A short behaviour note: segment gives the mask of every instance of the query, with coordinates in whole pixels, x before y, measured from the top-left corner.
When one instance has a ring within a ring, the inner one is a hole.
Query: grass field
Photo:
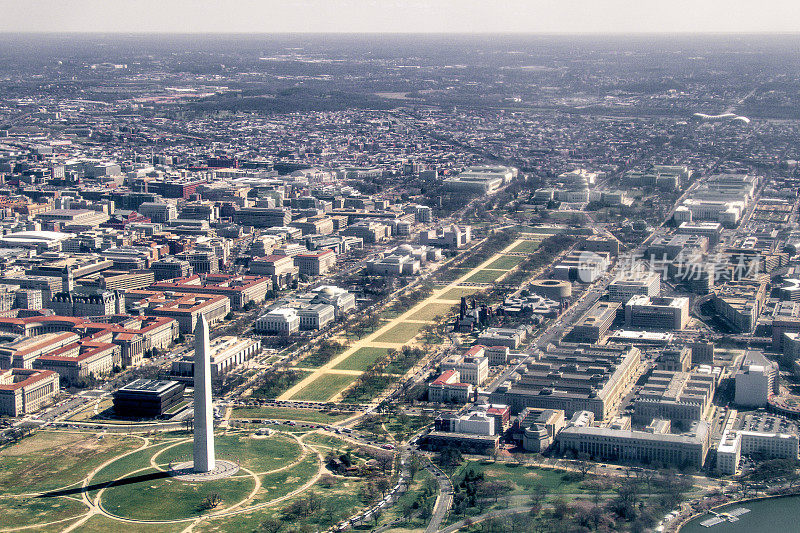
[[[374,339],[376,342],[397,343],[404,343],[409,341],[414,338],[423,326],[423,324],[401,322]]]
[[[513,268],[523,261],[525,258],[521,256],[505,255],[499,258],[490,264],[487,268],[492,269],[509,270]]]
[[[350,370],[365,370],[383,355],[387,354],[389,350],[385,348],[367,347],[361,347],[333,368],[337,369]]]
[[[324,374],[314,380],[291,397],[292,400],[321,401],[325,401],[329,399],[345,388],[357,378],[352,375],[332,374]]]
[[[327,412],[308,409],[285,408],[279,407],[254,407],[252,408],[235,408],[233,412],[233,419],[240,419],[254,418],[263,419],[293,420],[322,423],[333,423],[347,418],[352,416],[353,412]]]
[[[583,492],[578,481],[565,476],[565,472],[561,471],[519,465],[515,463],[474,461],[469,461],[459,468],[457,475],[467,468],[472,468],[479,472],[482,472],[486,481],[494,481],[501,480],[508,481],[514,484],[513,494],[529,494],[532,487],[539,485],[546,488],[550,494],[571,494]]]
[[[540,245],[540,241],[534,240],[525,240],[512,249],[511,251],[515,252],[524,253],[531,253],[538,249]]]
[[[474,295],[480,291],[480,289],[474,288],[460,288],[456,287],[447,291],[442,294],[439,298],[443,300],[449,300],[458,301],[462,296],[467,297]]]
[[[489,270],[485,269],[477,272],[465,280],[466,282],[475,283],[490,283],[494,281],[505,273],[505,271],[499,270]]]
[[[528,233],[546,236],[554,235],[564,233],[566,232],[566,228],[546,227],[517,226],[517,230],[522,233]]]
[[[449,317],[457,308],[456,306],[449,304],[432,303],[425,306],[417,312],[410,318],[414,320],[423,320],[427,321],[432,320],[437,317],[444,318]]]
[[[40,431],[15,444],[0,449],[0,494],[9,494],[52,490],[76,483],[85,477],[90,471],[109,459],[126,451],[132,450],[141,445],[141,440],[126,437],[109,435],[100,440],[95,436],[52,431]]]

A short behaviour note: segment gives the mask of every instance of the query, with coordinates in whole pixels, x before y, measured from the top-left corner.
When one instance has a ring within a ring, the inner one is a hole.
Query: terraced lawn
[[[480,289],[474,288],[463,288],[457,287],[447,291],[442,294],[439,298],[443,300],[453,300],[455,301],[460,300],[461,297],[469,297],[476,294],[476,293],[480,292]]]
[[[513,268],[523,261],[525,258],[521,256],[505,255],[499,258],[490,264],[487,268],[492,269],[509,270]]]
[[[490,283],[496,280],[507,271],[501,270],[489,270],[485,269],[477,272],[465,280],[466,282],[475,283]]]
[[[540,245],[540,241],[536,240],[525,240],[512,249],[511,251],[515,252],[526,253],[531,253],[538,249]]]
[[[389,352],[389,350],[385,348],[369,347],[363,347],[356,350],[356,351],[334,367],[335,369],[364,371],[377,360],[381,357]]]
[[[292,400],[321,401],[326,401],[341,391],[353,382],[357,377],[352,375],[332,374],[324,374],[314,380],[291,397]]]
[[[409,341],[415,337],[424,324],[401,322],[374,339],[376,342],[397,343],[404,343]]]
[[[232,418],[237,419],[249,419],[253,418],[262,419],[293,420],[321,423],[333,423],[350,417],[353,413],[351,412],[329,412],[307,409],[272,407],[266,406],[267,407],[235,408],[233,412]]]
[[[431,303],[425,306],[411,317],[409,317],[415,320],[432,320],[437,317],[444,318],[450,316],[458,307],[450,304]]]

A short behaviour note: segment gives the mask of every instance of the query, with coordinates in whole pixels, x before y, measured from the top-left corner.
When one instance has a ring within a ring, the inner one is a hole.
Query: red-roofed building
[[[53,397],[59,393],[59,375],[55,372],[44,370],[24,369],[14,368],[0,372],[0,414],[15,417],[34,412],[50,402]]]
[[[169,281],[160,281],[151,285],[151,289],[163,291],[172,291],[197,294],[214,294],[226,296],[230,300],[230,304],[233,309],[240,310],[251,302],[258,304],[263,302],[268,291],[272,290],[272,282],[269,277],[249,275],[208,274],[203,277],[195,275]]]
[[[85,318],[53,315],[21,318],[0,317],[0,331],[18,334],[27,337],[33,337],[47,333],[66,332],[76,333],[83,339],[101,342],[113,342],[121,347],[121,365],[126,366],[136,366],[141,362],[145,351],[153,349],[166,350],[180,334],[179,323],[171,317],[149,316],[109,315],[102,319],[107,322],[93,322]]]
[[[126,303],[130,302],[129,309],[145,311],[149,314],[173,318],[178,322],[181,333],[192,333],[199,317],[204,316],[210,327],[225,319],[224,318],[231,310],[230,300],[226,296],[210,294],[191,294],[179,292],[165,292],[149,290],[138,290],[126,292]]]
[[[494,418],[495,420],[495,429],[498,434],[502,434],[508,426],[510,421],[510,409],[507,405],[497,404],[489,404],[486,409],[486,414]]]
[[[84,385],[91,375],[98,377],[111,373],[115,365],[121,365],[121,350],[119,346],[112,343],[84,340],[67,345],[49,353],[37,357],[33,364],[34,369],[45,370],[56,372],[60,375],[62,382],[68,385]]]
[[[446,402],[452,402],[467,403],[472,398],[474,390],[473,386],[468,383],[460,383],[460,372],[456,370],[447,370],[441,374],[438,378],[429,384],[428,389],[428,397],[429,401],[441,403]]]

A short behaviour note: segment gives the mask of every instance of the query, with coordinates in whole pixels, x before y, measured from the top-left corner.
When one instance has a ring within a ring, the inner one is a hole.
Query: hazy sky
[[[26,31],[171,32],[458,32],[603,33],[658,32],[800,32],[800,0],[360,0],[0,0],[0,32]]]

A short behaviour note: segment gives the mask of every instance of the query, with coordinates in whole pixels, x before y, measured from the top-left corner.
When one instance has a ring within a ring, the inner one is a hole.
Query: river
[[[680,529],[680,533],[783,533],[800,532],[800,496],[790,496],[786,497],[731,504],[715,510],[719,512],[729,511],[741,507],[748,508],[750,512],[739,516],[739,522],[725,522],[709,527],[703,526],[699,523],[713,516],[707,513],[690,521]]]

